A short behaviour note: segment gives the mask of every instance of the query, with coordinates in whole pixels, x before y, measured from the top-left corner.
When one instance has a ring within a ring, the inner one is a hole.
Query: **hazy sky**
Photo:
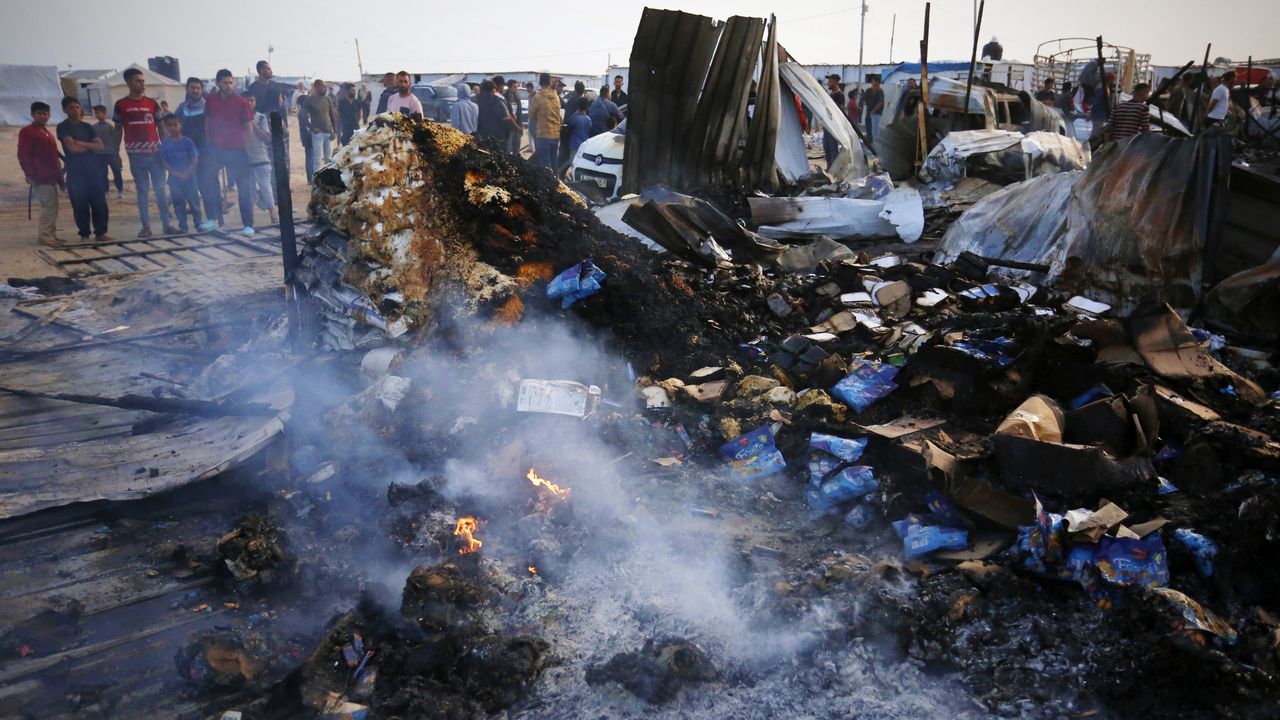
[[[120,68],[158,54],[178,57],[183,74],[209,76],[221,66],[243,74],[273,46],[272,63],[277,75],[320,75],[334,80],[357,76],[356,37],[366,72],[400,69],[423,72],[546,70],[577,73],[602,73],[607,63],[625,64],[644,1],[533,0],[524,2],[404,1],[340,2],[334,1],[226,0],[194,2],[51,0],[3,0],[4,21],[0,26],[0,63],[44,64],[80,68]],[[1206,43],[1213,42],[1212,57],[1280,57],[1276,31],[1280,16],[1276,0],[1222,0],[1211,3],[1182,0],[988,0],[984,14],[982,41],[998,35],[1008,59],[1031,60],[1039,44],[1055,38],[1104,36],[1108,41],[1150,53],[1155,64],[1173,65],[1202,58]],[[858,56],[858,17],[856,1],[769,2],[762,0],[690,0],[678,3],[648,2],[722,19],[732,14],[763,16],[779,14],[779,40],[801,63],[854,63]],[[918,60],[924,1],[867,0],[865,62],[889,61],[891,28],[897,18],[892,60]],[[931,59],[967,60],[972,38],[972,0],[938,0],[932,3]]]

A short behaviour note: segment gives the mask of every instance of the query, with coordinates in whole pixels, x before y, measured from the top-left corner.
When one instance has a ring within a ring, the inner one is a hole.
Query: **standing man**
[[[332,155],[332,143],[338,139],[334,128],[338,121],[336,105],[332,97],[328,96],[326,85],[322,79],[316,78],[313,83],[312,92],[300,100],[299,109],[300,116],[305,113],[310,132],[309,136],[302,139],[310,143],[312,152],[308,160],[307,170],[308,183],[312,179],[317,168],[331,161]]]
[[[166,189],[166,175],[159,154],[160,139],[158,122],[161,116],[159,104],[153,99],[145,96],[145,77],[139,68],[128,68],[123,74],[130,94],[114,103],[113,119],[121,133],[135,184],[141,227],[138,238],[152,237],[150,225],[149,194],[153,188],[164,233],[173,235],[177,230],[170,225],[169,204]]]
[[[396,73],[388,72],[383,75],[382,81],[383,89],[379,97],[376,110],[374,114],[378,115],[387,111],[388,102],[392,95],[397,94],[396,83]]]
[[[870,75],[871,86],[863,92],[863,105],[866,110],[867,118],[868,137],[873,141],[879,138],[879,128],[884,107],[885,95],[881,85],[880,75]]]
[[[458,95],[457,100],[450,109],[450,125],[460,131],[469,135],[476,133],[478,118],[478,106],[472,101],[470,89],[467,83],[460,82],[455,85]]]
[[[1107,139],[1111,141],[1123,140],[1138,134],[1150,132],[1149,113],[1146,102],[1150,93],[1150,85],[1146,83],[1138,83],[1134,88],[1131,100],[1118,104],[1111,113],[1110,121],[1107,128]]]
[[[96,134],[103,144],[103,149],[99,151],[103,164],[104,178],[108,169],[111,171],[116,189],[118,201],[124,199],[123,188],[122,165],[119,153],[119,139],[117,128],[107,120],[107,108],[103,105],[97,105],[93,108],[96,122],[92,125]]]
[[[1106,125],[1110,118],[1111,105],[1115,102],[1116,96],[1115,89],[1116,77],[1113,72],[1106,72],[1104,78],[1104,82],[1098,86],[1090,105],[1090,115],[1093,128],[1089,141],[1091,149],[1096,149],[1105,139]]]
[[[1178,118],[1185,126],[1187,124],[1186,105],[1189,96],[1192,90],[1192,77],[1185,73],[1170,91],[1168,98],[1165,102],[1164,111]]]
[[[53,245],[63,242],[56,236],[56,223],[58,212],[58,189],[64,187],[63,174],[56,141],[46,126],[50,115],[50,106],[37,100],[30,105],[32,123],[20,130],[18,138],[18,156],[20,165],[29,188],[29,200],[38,203],[40,209],[37,240],[42,244]]]
[[[360,107],[360,116],[359,121],[361,126],[367,123],[372,107],[372,96],[362,79],[357,94],[357,101]]]
[[[509,109],[516,124],[516,129],[511,135],[508,145],[508,152],[518,155],[523,144],[524,128],[521,118],[522,105],[519,93],[519,81],[512,79],[507,82],[505,96]]]
[[[356,94],[355,86],[351,83],[343,83],[341,96],[338,102],[338,111],[340,122],[340,142],[344,145],[349,143],[355,129],[359,128],[361,121],[361,104]]]
[[[505,98],[495,92],[495,84],[490,80],[486,80],[481,83],[479,92],[475,101],[478,108],[476,136],[495,140],[504,149],[511,133],[518,129],[508,110]]]
[[[609,97],[609,91],[607,86],[602,86],[596,99],[591,102],[588,112],[591,121],[590,130],[590,137],[603,133],[621,123],[624,118],[619,108]]]
[[[1214,88],[1210,96],[1209,103],[1205,111],[1205,128],[1224,125],[1229,106],[1230,91],[1235,81],[1235,71],[1228,71],[1222,75],[1221,80]]]
[[[109,241],[107,234],[109,212],[106,197],[107,186],[105,173],[99,152],[104,148],[92,126],[84,122],[82,107],[76,97],[63,97],[62,108],[67,119],[57,125],[56,134],[63,146],[65,161],[67,190],[81,242],[88,242],[91,226],[96,240]]]
[[[539,164],[547,168],[554,168],[556,163],[560,138],[561,112],[559,97],[551,87],[551,79],[549,73],[544,72],[539,75],[539,90],[531,100],[528,119],[531,132],[534,138],[535,151]]]
[[[829,128],[824,128],[823,137],[823,149],[828,169],[832,165],[839,151],[839,144],[834,135]],[[827,88],[830,96],[837,108],[843,108],[845,104],[845,96],[840,84],[841,77],[837,74],[829,74],[827,78]]]
[[[205,107],[206,107],[204,83],[202,79],[193,76],[186,79],[186,98],[179,105],[174,114],[181,125],[181,135],[193,143],[198,153],[202,155],[207,152],[207,141]],[[185,178],[191,182],[178,183],[180,187],[190,194],[194,185],[196,195],[202,199],[207,223],[221,216],[222,200],[222,187],[221,178],[215,175],[211,181],[204,175],[204,169],[199,169],[197,178]],[[175,208],[179,201],[172,198]]]
[[[620,75],[616,75],[613,79],[614,88],[611,93],[610,100],[616,105],[620,107],[625,106],[629,104],[629,95],[623,89],[624,78]]]
[[[396,93],[386,100],[385,112],[398,112],[411,116],[423,117],[423,108],[421,102],[411,91],[411,80],[408,72],[402,70],[395,75]]]
[[[1035,99],[1046,105],[1055,106],[1057,96],[1055,90],[1055,81],[1051,76],[1045,79],[1041,90],[1034,95]]]
[[[281,115],[286,150],[289,146],[288,107],[288,94],[291,88],[288,84],[273,81],[274,74],[270,64],[264,60],[260,60],[256,63],[257,79],[249,85],[247,92],[253,96],[256,110],[269,118],[271,112],[277,112]],[[286,152],[286,164],[289,156]]]
[[[206,192],[217,192],[208,185],[208,178],[215,177],[220,170],[226,169],[229,182],[237,186],[239,211],[243,227],[240,233],[246,236],[253,236],[253,212],[252,181],[250,177],[247,150],[249,127],[253,115],[249,102],[234,91],[235,79],[229,69],[219,69],[216,76],[218,90],[206,99],[207,152],[199,164],[205,168]],[[210,218],[221,226],[224,221],[222,207],[218,206],[216,216]]]

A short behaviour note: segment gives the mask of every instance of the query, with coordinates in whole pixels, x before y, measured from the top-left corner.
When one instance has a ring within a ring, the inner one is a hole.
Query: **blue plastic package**
[[[719,448],[720,457],[729,463],[732,472],[736,479],[746,481],[762,478],[784,471],[786,467],[785,459],[776,447],[771,426],[766,425],[741,436],[725,444]]]
[[[558,275],[548,284],[546,291],[547,298],[553,300],[562,299],[562,309],[566,309],[579,300],[589,297],[597,293],[601,288],[601,282],[606,278],[606,274],[595,265],[590,258],[569,268]]]
[[[1113,397],[1114,393],[1104,384],[1099,383],[1089,388],[1085,392],[1069,401],[1067,404],[1070,409],[1077,409],[1096,400],[1104,398]]]
[[[1120,538],[1105,536],[1099,541],[1094,563],[1104,580],[1115,585],[1133,585],[1145,588],[1160,587],[1168,584],[1169,577],[1166,551],[1160,534],[1155,532],[1142,539]]]
[[[865,466],[853,466],[844,469],[817,487],[811,487],[806,492],[806,498],[812,510],[830,510],[846,502],[857,499],[877,489],[879,485],[872,473],[872,468]]]
[[[967,338],[961,341],[953,343],[951,347],[961,351],[979,360],[992,363],[1002,368],[1011,365],[1016,358],[1010,353],[1014,348],[1014,344],[1009,338],[999,337],[992,340],[986,340],[978,338]]]
[[[867,438],[849,439],[815,432],[811,434],[810,445],[812,449],[819,450],[849,462],[856,461],[862,454],[868,442]]]
[[[900,538],[905,538],[908,532],[911,527],[923,525],[927,519],[926,517],[912,513],[897,521],[891,523],[894,530]]]
[[[907,558],[912,559],[940,550],[960,550],[968,547],[968,531],[959,529],[935,526],[912,525],[903,539],[904,551]]]
[[[1158,483],[1157,493],[1161,495],[1175,493],[1181,491],[1176,487],[1170,481],[1162,477],[1157,477]]]
[[[937,524],[950,527],[965,528],[971,527],[972,523],[960,513],[945,495],[937,491],[932,491],[926,495],[926,503],[931,511],[931,515]]]
[[[854,359],[851,368],[851,373],[831,388],[831,393],[853,409],[857,413],[861,413],[877,401],[891,393],[898,386],[892,381],[899,369],[895,366],[866,360]]]
[[[818,433],[812,433],[810,441],[810,452],[808,466],[811,484],[817,486],[847,463],[858,460],[867,444],[867,438],[849,439]]]
[[[1193,530],[1186,528],[1179,528],[1173,532],[1173,537],[1176,542],[1193,554],[1198,572],[1205,577],[1213,576],[1213,563],[1219,548],[1213,540]]]

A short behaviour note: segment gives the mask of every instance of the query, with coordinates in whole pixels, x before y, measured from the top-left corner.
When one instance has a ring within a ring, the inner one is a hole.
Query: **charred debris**
[[[1280,399],[1277,237],[1232,196],[1268,197],[1275,170],[1255,167],[1237,188],[1239,145],[1219,130],[1188,138],[1158,133],[1090,151],[1073,140],[1047,132],[955,131],[920,152],[910,181],[892,176],[813,79],[778,46],[776,22],[646,10],[636,39],[624,206],[599,206],[535,166],[440,124],[383,115],[321,169],[286,279],[290,295],[234,338],[208,335],[218,358],[145,403],[132,386],[102,393],[13,395],[163,416],[134,430],[144,434],[196,414],[205,424],[278,420],[204,486],[128,489],[164,509],[162,490],[195,496],[182,543],[131,523],[150,576],[184,583],[169,610],[216,618],[164,626],[166,678],[148,702],[172,715],[224,718],[426,718],[696,715],[732,717],[833,714],[1043,717],[1271,717],[1280,698]],[[94,609],[64,597],[5,631],[16,654],[0,670],[30,714],[143,710],[83,676],[127,642],[86,641]],[[796,121],[803,110],[832,129],[840,147],[830,168],[811,167]],[[14,544],[46,530],[10,529]],[[23,695],[22,681],[60,694]]]

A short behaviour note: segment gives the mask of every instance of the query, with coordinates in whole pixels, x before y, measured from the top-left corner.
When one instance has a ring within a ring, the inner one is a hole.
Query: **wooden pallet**
[[[280,254],[280,238],[278,225],[260,228],[252,238],[230,231],[218,230],[181,235],[160,236],[151,238],[68,244],[43,248],[37,253],[46,261],[56,266],[72,277],[152,271],[188,265]]]

